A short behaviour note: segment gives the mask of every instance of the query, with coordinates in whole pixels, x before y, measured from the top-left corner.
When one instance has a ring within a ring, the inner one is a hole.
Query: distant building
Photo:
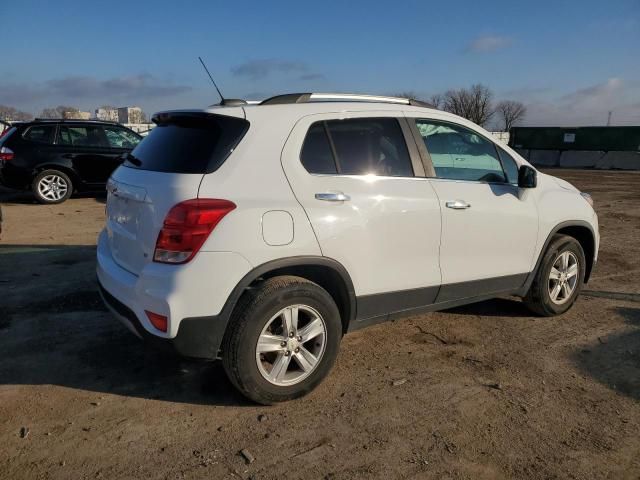
[[[62,114],[62,118],[67,119],[74,119],[87,120],[91,118],[91,113],[89,112],[80,111],[76,110],[67,110],[69,111],[64,111]]]
[[[124,124],[136,124],[143,123],[143,113],[140,107],[131,106],[133,107],[123,107],[117,109],[118,115],[118,122]]]
[[[117,122],[119,121],[119,113],[117,108],[106,108],[100,107],[95,110],[95,118],[99,120]]]

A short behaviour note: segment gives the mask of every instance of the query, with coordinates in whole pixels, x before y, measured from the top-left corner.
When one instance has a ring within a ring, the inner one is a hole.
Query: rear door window
[[[55,125],[36,125],[28,128],[23,135],[24,139],[31,142],[43,144],[52,144],[54,136],[55,130]]]
[[[95,125],[82,126],[60,125],[59,128],[57,144],[62,145],[80,147],[100,148],[109,146],[106,136],[101,126]]]
[[[180,173],[210,173],[218,169],[241,140],[249,127],[249,122],[240,118],[211,114],[201,114],[177,113],[175,114],[161,114],[153,120],[158,124],[133,150],[125,163],[127,167],[161,172]]]
[[[311,126],[308,132],[303,145],[301,156],[301,160],[306,170],[311,173],[318,174],[338,174],[337,169],[329,140],[325,127],[324,122],[320,122]]]
[[[310,128],[304,143],[301,159],[303,164],[309,173],[337,173],[343,175],[367,175],[413,177],[414,173],[409,154],[400,125],[396,118],[355,118],[357,119],[333,120],[315,123]]]

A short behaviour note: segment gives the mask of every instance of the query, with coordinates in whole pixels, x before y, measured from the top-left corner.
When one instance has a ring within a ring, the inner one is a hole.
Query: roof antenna
[[[221,105],[224,105],[225,101],[225,99],[219,89],[208,69],[201,57],[198,57],[199,60],[209,77],[217,92],[221,99]]]
[[[221,99],[220,104],[218,105],[225,106],[236,106],[247,105],[247,101],[240,99],[225,99],[222,94],[205,64],[201,57],[198,57],[199,60],[209,77],[217,92]]]

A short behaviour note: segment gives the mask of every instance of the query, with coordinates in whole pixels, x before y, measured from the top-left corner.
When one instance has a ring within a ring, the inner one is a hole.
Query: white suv
[[[493,140],[489,133],[469,121],[409,99],[334,94],[287,94],[269,99],[256,106],[231,100],[205,110],[164,112],[153,116],[157,125],[113,174],[108,184],[107,223],[98,240],[97,272],[103,298],[112,311],[140,337],[168,346],[186,356],[212,359],[221,358],[231,382],[247,397],[264,404],[295,398],[313,390],[332,369],[344,333],[399,316],[444,309],[502,295],[519,295],[535,313],[548,316],[563,313],[573,304],[596,263],[599,240],[597,217],[590,198],[565,181],[538,172],[510,148]]]

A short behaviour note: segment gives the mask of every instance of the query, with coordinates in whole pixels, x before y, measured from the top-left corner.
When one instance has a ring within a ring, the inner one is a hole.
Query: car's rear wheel
[[[586,263],[584,252],[580,244],[575,238],[565,235],[556,235],[548,246],[530,289],[525,298],[525,304],[535,313],[545,316],[551,316],[563,313],[571,307],[579,295],[584,280]]]
[[[269,279],[246,291],[234,311],[223,344],[222,358],[225,370],[230,380],[245,396],[258,403],[267,404],[293,399],[305,395],[316,387],[330,371],[337,355],[342,334],[342,325],[338,308],[330,295],[318,285],[300,277],[283,276]]]
[[[48,169],[39,173],[34,179],[32,185],[32,191],[37,201],[44,204],[56,204],[61,203],[68,199],[71,195],[73,190],[73,185],[67,174],[57,170]]]

